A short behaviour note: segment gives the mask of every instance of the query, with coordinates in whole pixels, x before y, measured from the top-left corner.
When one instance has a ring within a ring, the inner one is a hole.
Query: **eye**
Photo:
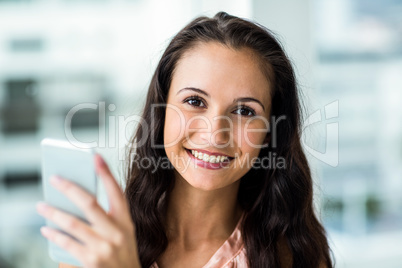
[[[202,98],[196,95],[192,95],[194,96],[191,96],[187,98],[183,101],[183,103],[187,103],[191,105],[191,106],[200,107],[206,107]]]
[[[254,110],[246,106],[243,106],[238,109],[236,110],[235,111],[234,113],[244,116],[249,116],[247,117],[254,116],[256,114]]]

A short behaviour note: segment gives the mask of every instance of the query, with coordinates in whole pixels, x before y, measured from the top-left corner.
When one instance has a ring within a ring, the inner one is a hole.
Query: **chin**
[[[199,190],[206,191],[211,191],[223,188],[228,185],[223,185],[223,184],[216,181],[211,178],[206,179],[205,177],[201,177],[191,176],[192,177],[188,179],[184,177],[184,180],[193,187]]]

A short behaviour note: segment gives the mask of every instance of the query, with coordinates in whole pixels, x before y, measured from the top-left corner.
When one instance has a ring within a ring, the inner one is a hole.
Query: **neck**
[[[175,186],[170,195],[168,201],[166,223],[168,238],[170,242],[174,241],[189,244],[195,244],[218,239],[221,240],[226,240],[233,231],[242,214],[242,211],[237,200],[237,195],[240,183],[240,180],[226,187],[214,190],[208,191],[195,188],[189,184],[180,176],[176,176]]]

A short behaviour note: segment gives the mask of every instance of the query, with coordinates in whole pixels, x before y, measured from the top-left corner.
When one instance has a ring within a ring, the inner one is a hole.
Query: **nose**
[[[203,143],[208,146],[222,148],[229,145],[232,129],[233,129],[232,124],[230,117],[222,115],[216,115],[212,117],[208,117],[208,126],[205,130],[200,131],[199,136]]]

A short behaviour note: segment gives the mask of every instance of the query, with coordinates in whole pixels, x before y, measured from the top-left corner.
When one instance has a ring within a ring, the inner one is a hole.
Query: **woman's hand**
[[[42,235],[62,248],[67,251],[80,261],[85,267],[92,268],[101,268],[141,267],[138,256],[134,225],[131,219],[127,202],[119,186],[115,180],[108,167],[100,156],[96,154],[95,159],[96,171],[100,176],[105,186],[108,198],[110,208],[108,213],[103,210],[98,203],[95,197],[73,183],[61,178],[52,178],[51,182],[53,186],[66,196],[82,210],[91,225],[89,225],[74,216],[40,202],[37,206],[38,213],[58,225],[61,229],[75,237],[83,243],[80,243],[56,230],[48,227],[42,227],[41,230]]]

